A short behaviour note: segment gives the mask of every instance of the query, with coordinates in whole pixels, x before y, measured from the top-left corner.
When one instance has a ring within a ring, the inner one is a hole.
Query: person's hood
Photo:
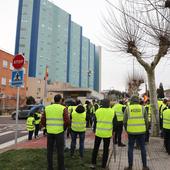
[[[80,105],[78,105],[75,111],[78,113],[82,113],[86,111],[85,110],[84,106]]]

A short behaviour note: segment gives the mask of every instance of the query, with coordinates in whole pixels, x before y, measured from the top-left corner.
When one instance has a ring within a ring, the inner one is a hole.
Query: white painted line
[[[11,117],[11,115],[1,115],[0,117]]]
[[[0,145],[0,149],[2,149],[15,144],[15,140],[10,140],[12,141],[9,141],[5,143]],[[17,139],[18,142],[20,142],[27,139],[28,137],[28,135],[24,136],[23,136]]]
[[[13,131],[8,131],[6,132],[0,133],[0,137],[1,136],[8,134],[15,132]]]
[[[28,131],[27,131],[23,130],[25,131],[20,131],[20,133],[28,133]]]
[[[0,145],[0,149],[3,149],[10,146],[15,144],[15,140],[10,140],[12,141],[9,141]],[[26,136],[23,136],[17,139],[17,141],[18,143],[27,139],[28,139],[28,135],[24,135]],[[42,134],[44,132],[40,131],[39,134]]]

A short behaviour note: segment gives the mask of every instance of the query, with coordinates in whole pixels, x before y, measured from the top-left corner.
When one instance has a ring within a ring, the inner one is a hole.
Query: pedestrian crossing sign
[[[12,78],[11,85],[14,86],[19,87],[23,85],[23,70],[16,70],[12,71]]]

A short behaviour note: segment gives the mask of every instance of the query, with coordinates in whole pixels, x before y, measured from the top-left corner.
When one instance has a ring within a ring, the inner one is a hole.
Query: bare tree
[[[105,0],[109,4],[107,7],[108,15],[103,17],[103,26],[105,30],[104,38],[104,45],[108,50],[113,52],[117,51],[125,53],[129,56],[134,57],[140,64],[145,70],[147,74],[150,97],[152,117],[152,128],[153,136],[158,136],[159,130],[159,116],[158,109],[156,88],[155,77],[155,69],[161,58],[166,56],[168,52],[170,45],[170,0],[125,0],[119,1],[119,6],[116,6],[115,3],[113,5],[110,0]]]
[[[144,76],[138,73],[138,74],[136,73],[134,74],[129,74],[126,80],[127,87],[128,91],[128,93],[130,96],[133,95],[139,95],[140,87],[142,83],[143,85],[144,81]]]

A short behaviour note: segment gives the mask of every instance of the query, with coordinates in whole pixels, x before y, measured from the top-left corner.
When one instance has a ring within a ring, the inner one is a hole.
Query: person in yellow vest
[[[96,100],[94,98],[92,101],[92,110],[94,116],[96,111],[99,107],[100,107]]]
[[[26,126],[28,133],[28,140],[32,140],[32,138],[35,128],[35,124],[34,126],[35,120],[33,116],[33,113],[30,113],[30,114],[26,121]]]
[[[140,105],[139,102],[139,97],[137,96],[132,96],[130,100],[130,105],[126,108],[124,116],[124,127],[128,134],[128,162],[129,166],[124,168],[124,170],[132,170],[133,162],[133,151],[135,142],[137,142],[138,143],[140,147],[142,160],[143,166],[143,170],[149,170],[149,168],[147,166],[147,160],[145,144],[145,136],[146,130],[148,126],[148,117],[145,109],[144,106]]]
[[[149,142],[149,138],[150,134],[149,131],[151,128],[151,119],[152,121],[151,108],[150,102],[149,98],[146,102],[145,109],[147,113],[148,117],[148,128],[146,129],[145,142],[148,143]]]
[[[78,135],[79,137],[79,150],[80,158],[83,159],[84,147],[85,134],[86,128],[86,114],[84,106],[81,104],[77,106],[75,110],[74,109],[70,116],[71,124],[71,146],[70,153],[72,158],[74,155],[75,150],[76,146],[76,140]]]
[[[93,114],[92,105],[90,101],[88,100],[85,101],[86,109],[85,107],[87,116],[86,127],[88,128],[92,126],[92,122]]]
[[[68,113],[70,118],[71,113],[75,110],[77,106],[76,107],[76,102],[74,101],[72,101],[70,105],[68,107]],[[65,134],[67,134],[67,138],[69,138],[71,134],[71,128],[70,125],[67,129],[67,133]]]
[[[34,136],[35,138],[40,137],[38,135],[40,127],[41,118],[41,114],[40,109],[37,109],[34,114],[35,124],[35,129]]]
[[[112,107],[116,115],[117,119],[117,125],[115,131],[114,143],[117,144],[118,144],[119,147],[123,147],[126,146],[126,145],[122,143],[122,138],[121,140],[123,128],[123,120],[125,107],[123,102],[121,99],[118,104],[117,102],[113,107]]]
[[[164,139],[164,144],[166,151],[168,154],[169,156],[170,154],[170,104],[167,109],[164,110],[162,115],[163,117],[163,125]]]
[[[163,116],[162,115],[164,110],[167,109],[168,105],[167,107],[168,101],[167,99],[163,99],[163,101],[159,108],[160,118],[160,135],[163,139],[163,117],[162,119]]]
[[[64,131],[69,124],[69,120],[67,108],[65,106],[61,105],[61,99],[62,99],[60,94],[58,94],[54,96],[54,104],[49,105],[45,107],[45,112],[42,116],[42,118],[47,130],[47,154],[48,170],[53,170],[53,154],[54,148],[55,146],[57,150],[58,166],[58,170],[65,170],[64,161]]]
[[[116,116],[113,109],[111,108],[110,107],[110,101],[107,99],[103,99],[101,102],[101,106],[100,108],[96,110],[94,123],[94,127],[95,137],[94,146],[92,154],[92,164],[90,167],[90,168],[95,169],[96,167],[96,162],[97,156],[101,141],[103,140],[104,144],[103,145],[104,149],[103,147],[102,165],[102,168],[106,168],[106,166],[108,158],[109,150],[110,140],[113,134],[115,123],[116,125]]]

